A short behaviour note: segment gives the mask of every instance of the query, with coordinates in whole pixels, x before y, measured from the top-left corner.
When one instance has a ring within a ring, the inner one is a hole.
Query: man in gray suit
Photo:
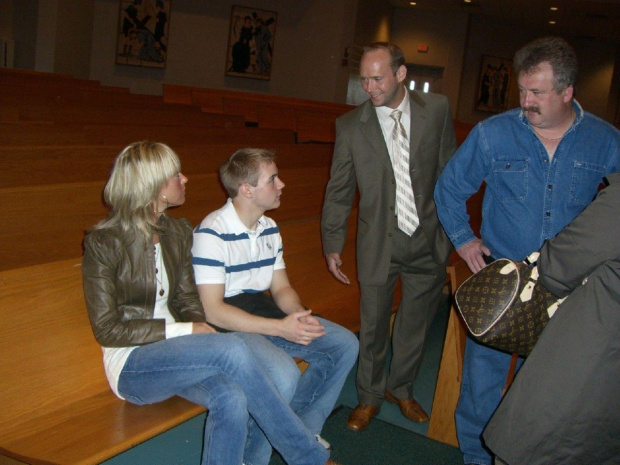
[[[322,238],[328,269],[341,283],[350,284],[349,279],[340,269],[347,223],[358,187],[359,191],[357,246],[357,273],[361,291],[361,319],[359,364],[357,376],[358,405],[352,412],[346,424],[353,431],[363,431],[378,412],[384,399],[399,406],[404,416],[415,422],[428,421],[428,415],[413,397],[413,383],[418,373],[427,333],[439,303],[445,278],[445,269],[451,250],[451,244],[438,221],[433,196],[436,179],[456,148],[455,136],[450,107],[447,98],[441,95],[407,91],[404,84],[407,74],[402,50],[394,44],[381,42],[366,46],[359,66],[362,88],[371,97],[357,108],[339,118],[336,123],[337,134],[329,182],[327,187],[322,219]],[[401,281],[402,295],[392,334],[393,355],[388,375],[385,369],[385,358],[388,347],[393,296],[398,277]]]

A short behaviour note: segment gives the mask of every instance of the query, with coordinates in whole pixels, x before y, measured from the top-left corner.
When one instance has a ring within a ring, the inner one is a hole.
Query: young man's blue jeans
[[[273,359],[277,353],[281,356],[286,353],[290,357],[300,357],[309,364],[298,384],[297,389],[290,405],[293,410],[313,434],[320,434],[326,420],[331,413],[340,394],[345,381],[357,359],[359,348],[359,342],[356,336],[350,331],[325,319],[317,318],[325,329],[326,334],[307,345],[296,344],[279,337],[266,336],[280,351],[270,350],[269,352],[255,353],[256,357],[264,361],[268,358]]]
[[[464,358],[461,391],[455,415],[457,436],[465,464],[491,465],[494,460],[482,441],[482,433],[487,424],[501,400],[511,359],[511,355],[485,346],[467,337]],[[517,369],[521,366],[523,360],[519,359]]]
[[[297,365],[289,355],[283,359],[279,357],[265,358],[261,359],[262,367],[274,383],[287,404],[291,402],[295,393],[301,374]],[[248,424],[247,437],[243,461],[243,465],[268,465],[272,452],[272,447],[265,435],[251,416]],[[263,336],[258,334],[237,332],[236,335],[241,338],[251,347],[254,354],[268,353],[274,345]]]
[[[292,410],[296,413],[313,435],[320,434],[326,420],[332,411],[339,396],[345,381],[357,358],[359,343],[355,335],[347,329],[321,318],[318,318],[325,329],[326,334],[307,345],[296,344],[279,337],[237,333],[246,339],[256,357],[278,386],[286,386],[285,380],[291,376],[291,369],[300,372],[292,357],[303,358],[309,365],[299,380],[296,391],[290,403]],[[269,461],[270,451],[261,440],[260,432],[250,427],[248,443],[245,456],[247,465],[266,465]],[[262,338],[263,343],[256,343],[256,337]],[[248,457],[253,457],[253,461],[249,461]]]
[[[177,337],[139,347],[131,353],[122,371],[118,385],[119,393],[128,401],[139,405],[155,403],[177,395],[209,409],[205,428],[202,465],[238,465],[242,463],[246,441],[248,420],[251,415],[265,433],[273,445],[288,463],[303,465],[322,465],[329,459],[329,453],[323,448],[287,404],[268,375],[254,356],[248,344],[235,334],[219,334],[211,333]]]

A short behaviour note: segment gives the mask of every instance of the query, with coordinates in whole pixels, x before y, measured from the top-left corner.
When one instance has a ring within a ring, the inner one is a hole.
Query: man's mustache
[[[527,107],[522,107],[522,110],[525,112],[534,112],[540,114],[541,114],[539,107],[535,106],[529,106]]]

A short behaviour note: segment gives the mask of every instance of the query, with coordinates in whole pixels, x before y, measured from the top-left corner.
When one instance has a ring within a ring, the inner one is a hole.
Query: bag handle
[[[511,359],[505,385],[502,391],[502,398],[503,398],[508,389],[511,385],[514,379],[516,372],[516,366],[518,358],[518,354],[513,352]]]

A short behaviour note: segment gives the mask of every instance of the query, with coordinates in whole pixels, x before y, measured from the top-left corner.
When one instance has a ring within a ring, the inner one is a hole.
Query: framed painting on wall
[[[168,41],[168,33],[170,17],[171,0],[120,0],[117,46],[116,51],[116,64],[161,68],[165,68],[166,64]]]
[[[226,75],[268,80],[270,79],[274,46],[277,17],[276,12],[241,6],[232,6],[226,61]]]
[[[508,109],[508,92],[512,78],[512,61],[501,58],[490,56],[482,56],[479,81],[475,109],[480,110],[494,112],[501,112]]]

